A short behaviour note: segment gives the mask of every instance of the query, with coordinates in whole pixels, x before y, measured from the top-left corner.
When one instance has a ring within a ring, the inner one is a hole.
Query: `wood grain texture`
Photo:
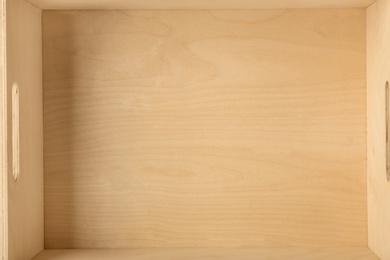
[[[386,81],[390,81],[390,17],[390,1],[386,0],[379,0],[367,10],[367,16],[367,111],[368,164],[368,228],[369,234],[368,238],[369,247],[383,259],[390,260],[390,184],[387,180],[386,175],[386,144],[385,89]]]
[[[122,9],[126,10],[143,9],[179,9],[184,10],[203,9],[289,9],[312,8],[359,8],[366,7],[373,3],[376,0],[275,0],[271,1],[267,0],[243,0],[239,1],[235,0],[215,0],[213,1],[201,0],[194,1],[188,0],[111,0],[34,0],[26,0],[29,2],[37,6],[42,9],[51,10],[78,9],[85,9],[94,10],[101,9],[105,10],[109,9],[114,10]]]
[[[133,249],[117,249],[111,250],[107,249],[83,250],[46,250],[32,260],[109,260],[113,259],[118,260],[126,260],[130,259],[145,260],[180,260],[184,259],[193,260],[283,260],[289,259],[306,260],[321,260],[325,259],[340,260],[375,260],[379,259],[375,254],[366,247],[350,247],[302,248],[297,247],[291,248],[257,248],[217,249]]]
[[[44,55],[45,248],[87,248],[278,246],[367,246],[366,169],[365,40],[365,11],[358,9],[337,10],[241,11],[45,11],[43,25]]]
[[[12,145],[8,145],[8,217],[9,241],[8,246],[9,260],[30,259],[42,250],[44,245],[43,192],[43,131],[42,86],[42,40],[41,11],[23,0],[7,0],[7,53],[8,131],[8,144],[12,144],[12,86],[16,81],[19,85],[20,107],[19,106],[20,118],[20,177],[16,183],[12,177]]]
[[[6,29],[5,0],[0,0],[0,45],[0,258],[3,260],[8,258],[8,220],[7,209],[8,205],[7,182],[7,138],[7,93],[6,70],[7,67],[6,62]]]

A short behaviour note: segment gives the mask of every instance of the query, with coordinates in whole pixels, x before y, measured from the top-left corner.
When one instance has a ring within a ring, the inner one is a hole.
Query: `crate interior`
[[[49,11],[43,13],[43,66],[45,198],[45,248],[94,248],[276,246],[361,246],[367,241],[366,200],[365,38],[365,14],[364,10],[176,11]]]
[[[362,8],[243,10],[48,10],[42,11],[42,76],[44,199],[44,251],[33,259],[39,260],[85,259],[379,259],[368,249],[367,182],[366,27],[366,10]]]

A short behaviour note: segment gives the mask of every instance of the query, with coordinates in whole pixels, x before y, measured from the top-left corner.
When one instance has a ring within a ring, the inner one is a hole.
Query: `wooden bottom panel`
[[[298,259],[302,260],[307,259],[313,260],[318,259],[330,259],[334,260],[361,259],[367,260],[374,259],[379,259],[374,253],[367,248],[363,247],[324,247],[320,248],[314,247],[276,247],[272,248],[225,248],[215,249],[211,248],[203,249],[81,249],[59,250],[45,250],[32,260],[103,260],[110,259],[123,260],[127,259],[148,260],[157,260],[167,259],[171,260],[182,259],[193,260],[200,259],[204,260],[211,259],[218,259],[231,260],[236,259],[245,260],[254,259],[258,260],[265,259]]]
[[[44,82],[45,246],[49,249],[85,248],[238,247],[265,246],[367,246],[365,55],[365,11],[361,9],[317,10],[190,11],[45,11],[43,16]]]

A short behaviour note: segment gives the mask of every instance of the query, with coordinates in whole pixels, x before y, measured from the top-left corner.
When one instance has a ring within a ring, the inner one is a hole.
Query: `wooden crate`
[[[390,177],[387,173],[390,149],[387,143],[390,102],[386,83],[390,78],[390,0],[274,0],[223,0],[217,1],[141,0],[1,0],[2,23],[0,53],[1,104],[0,108],[1,224],[0,247],[3,260],[173,259],[390,259]]]

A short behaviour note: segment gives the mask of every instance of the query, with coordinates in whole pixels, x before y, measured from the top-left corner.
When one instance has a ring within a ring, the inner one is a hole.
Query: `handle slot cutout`
[[[386,82],[385,89],[385,101],[386,107],[385,105],[386,112],[385,110],[386,116],[386,175],[387,181],[390,181],[390,146],[389,142],[390,134],[390,125],[389,127],[390,119],[390,110],[389,112],[390,107],[390,103],[389,82]]]
[[[20,176],[20,150],[19,129],[19,87],[17,83],[14,83],[12,87],[12,149],[13,157],[12,155],[13,161],[13,169],[12,173],[14,181],[17,182]]]

